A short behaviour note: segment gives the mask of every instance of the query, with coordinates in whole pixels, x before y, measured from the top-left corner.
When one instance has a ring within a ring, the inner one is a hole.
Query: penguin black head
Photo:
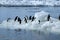
[[[8,18],[7,21],[8,22],[11,18]]]

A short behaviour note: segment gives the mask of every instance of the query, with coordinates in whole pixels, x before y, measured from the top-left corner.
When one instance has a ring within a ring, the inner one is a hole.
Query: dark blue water
[[[22,18],[26,15],[31,16],[29,15],[33,15],[37,12],[39,12],[42,11],[40,10],[45,11],[50,13],[52,17],[58,18],[58,16],[60,13],[60,7],[0,7],[0,22],[4,20],[5,20],[10,17],[10,18],[14,19],[15,16],[18,16]]]
[[[24,30],[18,31],[5,29],[1,28],[3,29],[0,28],[0,40],[60,40],[60,35],[59,34],[57,35],[58,34],[49,33],[45,33],[41,31],[36,31],[38,30],[34,31],[36,30]]]

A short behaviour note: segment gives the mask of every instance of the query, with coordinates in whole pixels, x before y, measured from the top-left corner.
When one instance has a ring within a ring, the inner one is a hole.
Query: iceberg
[[[37,18],[32,22],[29,20],[28,19],[28,23],[24,23],[24,22],[23,20],[21,24],[19,24],[19,22],[13,20],[15,19],[12,19],[7,22],[6,20],[4,21],[0,24],[0,28],[11,29],[17,29],[21,28],[19,29],[31,30],[35,30],[42,31],[47,33],[47,32],[60,34],[60,21],[58,19],[51,17],[50,16],[50,21],[47,21],[47,17],[49,13],[44,11],[39,12],[35,13],[35,15],[33,15]],[[40,25],[38,21],[38,20],[41,20]]]
[[[23,19],[21,24],[20,25],[18,21],[14,21],[14,19],[10,19],[7,23],[7,20],[2,21],[2,23],[0,25],[0,39],[7,40],[18,40],[16,39],[21,40],[60,40],[60,20],[56,19],[57,18],[50,17],[50,19],[51,20],[47,21],[47,17],[49,13],[44,11],[42,11],[35,13],[34,17],[35,15],[36,19],[35,20],[31,22],[31,20],[27,20],[29,21],[26,23],[24,21],[24,19]],[[40,20],[40,25],[38,21],[38,20]]]

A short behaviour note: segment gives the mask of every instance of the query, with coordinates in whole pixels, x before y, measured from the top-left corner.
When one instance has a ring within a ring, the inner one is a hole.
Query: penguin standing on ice
[[[11,18],[8,18],[7,21],[8,22]]]
[[[40,20],[38,20],[38,21],[40,25]]]
[[[59,21],[60,19],[60,14],[59,16]]]
[[[18,18],[18,17],[17,15],[14,20],[15,22]]]
[[[25,16],[27,20],[28,20],[28,16]]]
[[[47,21],[51,20],[50,19],[50,13],[47,18]]]
[[[29,16],[29,20],[33,19],[32,18],[32,16]]]
[[[35,19],[34,15],[31,20],[34,21]]]
[[[21,17],[20,19],[17,15],[14,20],[15,22],[17,20],[21,25]]]
[[[18,21],[21,25],[21,18],[18,17]]]
[[[25,23],[27,23],[27,20],[25,16],[24,19]]]

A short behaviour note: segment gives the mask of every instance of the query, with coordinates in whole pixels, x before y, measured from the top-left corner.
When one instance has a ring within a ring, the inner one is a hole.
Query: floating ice
[[[36,30],[43,31],[47,33],[47,32],[56,33],[60,33],[60,21],[57,19],[51,17],[50,21],[47,21],[47,17],[49,13],[43,11],[35,13],[35,15],[36,19],[32,22],[29,20],[28,19],[28,23],[24,23],[24,22],[23,20],[21,24],[19,24],[19,22],[13,20],[9,20],[9,22],[5,21],[7,20],[3,21],[0,25],[0,28],[13,29],[20,29],[18,28],[22,29],[31,30]],[[40,25],[38,21],[38,20],[41,20]]]

